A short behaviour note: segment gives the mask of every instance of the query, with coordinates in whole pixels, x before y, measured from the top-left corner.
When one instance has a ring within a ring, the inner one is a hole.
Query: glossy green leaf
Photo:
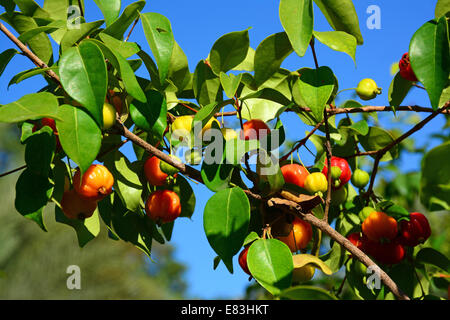
[[[195,210],[196,199],[195,194],[191,186],[187,180],[183,176],[177,175],[174,185],[171,186],[171,190],[178,194],[180,198],[181,208],[181,213],[179,217],[191,218]]]
[[[45,177],[49,177],[50,167],[55,153],[56,141],[52,129],[45,125],[42,129],[36,132],[26,140],[25,157],[25,161],[29,170],[35,174]]]
[[[22,13],[28,16],[36,18],[48,18],[49,14],[44,10],[33,0],[14,0],[14,1],[19,8]]]
[[[104,20],[94,21],[96,22],[87,23],[83,23],[79,24],[79,28],[70,29],[66,31],[66,32],[62,38],[60,44],[60,48],[63,53],[75,44],[84,39],[89,35],[100,27],[104,22]]]
[[[358,17],[352,0],[314,0],[314,1],[326,18],[328,22],[333,29],[337,31],[343,31],[354,36],[357,40],[358,45],[363,44],[363,38],[361,34]]]
[[[174,84],[178,93],[185,89],[192,80],[192,76],[189,70],[188,60],[185,54],[177,42],[174,42],[174,45],[167,78],[170,82]]]
[[[261,192],[261,196],[269,196],[279,192],[285,183],[278,161],[275,157],[263,149],[259,149],[256,167],[256,170],[259,177],[258,182],[258,187]],[[264,141],[261,141],[262,145],[264,145]]]
[[[208,145],[204,152],[204,159],[202,163],[201,172],[202,179],[206,187],[208,187],[211,191],[216,192],[228,188],[232,177],[233,169],[234,169],[233,165],[225,161],[226,156],[225,147],[225,143],[222,137],[221,135],[218,139],[222,139],[222,143],[221,144],[214,140],[210,145]]]
[[[0,76],[1,76],[8,64],[14,56],[18,53],[20,52],[15,49],[7,49],[1,53],[0,56]]]
[[[242,30],[244,31],[239,31],[228,33],[220,37],[214,44],[209,55],[209,59],[212,70],[218,77],[222,71],[225,73],[240,64],[246,58],[249,46],[249,39],[248,30]]]
[[[139,211],[141,207],[141,197],[143,188],[138,175],[133,168],[129,160],[119,151],[117,151],[105,160],[105,164],[112,173],[115,178],[114,181],[114,188],[121,198],[123,203],[128,210],[135,212]]]
[[[158,13],[146,13],[141,15],[142,23],[145,35],[157,64],[161,83],[164,83],[169,71],[170,62],[175,42],[170,22],[166,17]]]
[[[300,94],[306,104],[310,107],[315,118],[320,122],[323,118],[323,113],[326,107],[326,105],[333,92],[335,85],[334,75],[332,71],[329,67],[324,66],[317,69],[302,68],[300,72],[299,85]]]
[[[319,257],[331,270],[333,274],[339,271],[343,265],[345,261],[346,257],[346,250],[342,247],[336,242],[335,241],[332,245],[330,250],[325,254]]]
[[[250,218],[250,203],[244,191],[238,187],[229,189],[225,189],[218,192],[211,197],[206,204],[204,210],[203,222],[205,233],[209,243],[213,249],[220,257],[230,272],[233,273],[233,267],[232,258],[240,249],[247,234]]]
[[[357,43],[356,38],[352,35],[342,31],[334,31],[322,32],[314,31],[313,33],[315,38],[322,43],[327,46],[336,51],[343,52],[349,55],[353,60],[357,64],[355,59]]]
[[[267,80],[276,72],[278,71],[284,59],[292,53],[293,49],[286,32],[280,32],[272,35],[263,40],[256,49],[254,61],[254,65],[255,73],[254,78],[257,87],[262,84]]]
[[[430,210],[450,210],[450,162],[443,159],[450,159],[450,141],[434,148],[427,153],[422,160],[421,178],[420,185],[420,197],[422,204]]]
[[[27,42],[34,37],[39,34],[43,32],[47,33],[51,33],[62,28],[66,27],[66,22],[62,21],[57,20],[59,21],[54,21],[48,24],[49,25],[42,26],[32,29],[29,30],[20,35],[18,39],[23,42]]]
[[[376,151],[381,149],[385,147],[391,143],[395,140],[391,133],[382,128],[376,127],[370,127],[368,134],[360,137],[360,142],[363,147],[366,151]],[[396,145],[389,150],[381,159],[380,161],[388,161],[394,159],[398,157],[398,146]]]
[[[81,109],[68,105],[61,105],[58,110],[58,116],[63,120],[56,120],[56,125],[62,147],[66,153],[74,162],[78,164],[82,172],[86,171],[96,158],[100,149],[102,140],[101,131],[91,116]]]
[[[280,294],[280,298],[284,299],[295,300],[338,300],[333,296],[326,290],[318,287],[308,286],[295,286],[284,290]]]
[[[157,91],[151,90],[146,92],[146,98],[147,102],[143,103],[138,101],[133,101],[130,105],[130,114],[133,121],[138,127],[148,132],[152,132],[157,137],[161,140],[167,125],[167,104],[164,96]]]
[[[106,23],[107,27],[111,25],[119,16],[121,7],[121,0],[94,0],[94,1],[103,13]]]
[[[140,12],[143,8],[147,2],[141,0],[136,2],[132,3],[126,7],[122,13],[115,21],[105,28],[102,32],[107,34],[117,39],[122,40],[125,32],[129,27],[139,16]],[[110,0],[105,0],[108,1]]]
[[[450,261],[445,255],[438,251],[432,248],[423,248],[417,253],[415,262],[418,263],[429,264],[439,268],[445,272],[450,273]]]
[[[412,87],[412,82],[403,78],[399,73],[397,73],[392,81],[390,86],[388,95],[389,101],[389,105],[395,107],[393,108],[400,106],[401,104]]]
[[[450,11],[450,0],[438,0],[435,9],[435,18],[438,19],[443,16],[446,15],[447,17]]]
[[[251,151],[259,149],[260,143],[259,145],[259,140],[254,139],[250,140],[244,140],[239,138],[241,137],[237,137],[234,139],[232,139],[225,142],[225,155],[227,163],[235,165],[239,165],[243,160],[244,154],[245,154]]]
[[[36,120],[41,118],[48,117],[56,119],[58,116],[56,115],[58,110],[58,101],[55,95],[45,92],[40,93],[35,93],[26,95],[16,101],[0,107],[0,122],[14,123],[29,120]]]
[[[312,38],[314,21],[313,6],[312,0],[281,0],[279,7],[279,14],[282,25],[289,39],[293,49],[300,57],[304,56]]]
[[[223,88],[228,98],[233,98],[238,88],[241,81],[242,75],[242,74],[235,75],[233,74],[228,75],[223,72],[220,72],[220,81]]]
[[[216,102],[222,100],[222,93],[220,79],[213,73],[211,69],[204,61],[200,61],[197,65],[194,73],[193,80],[193,88],[194,94],[199,104],[205,106],[211,103]]]
[[[31,49],[42,61],[48,65],[51,60],[53,55],[53,51],[51,43],[49,37],[44,33],[40,33],[28,41],[27,43]],[[30,30],[37,28],[38,26],[34,19],[21,13],[14,12],[10,17],[5,13],[0,15],[0,19],[3,20],[14,28],[20,35]]]
[[[247,54],[243,61],[238,65],[232,68],[232,70],[239,71],[250,71],[248,72],[254,71],[254,61],[255,51],[253,48],[249,47],[247,53]]]
[[[105,33],[101,33],[100,32],[99,37],[104,44],[109,48],[113,49],[115,52],[119,53],[122,57],[126,59],[138,53],[140,50],[139,46],[136,43],[132,42],[126,42],[118,40],[115,38]]]
[[[150,76],[153,85],[157,90],[161,89],[161,82],[159,78],[158,70],[156,64],[153,60],[150,55],[145,52],[141,50],[138,54],[138,55],[142,60]]]
[[[47,177],[34,174],[29,170],[27,169],[22,172],[17,181],[16,186],[16,190],[15,207],[17,211],[25,217],[36,222],[42,230],[47,231],[43,219],[43,210],[51,196],[53,190],[53,186]]]
[[[81,220],[73,219],[68,219],[59,207],[55,205],[55,220],[58,222],[63,223],[72,227],[75,231],[77,235],[78,243],[81,248],[85,246],[88,242],[96,238],[100,232],[100,223],[98,211],[99,210],[95,210],[92,216],[86,219]]]
[[[23,71],[17,74],[12,78],[8,84],[8,87],[14,84],[17,84],[27,79],[36,75],[45,75],[47,71],[51,70],[55,71],[58,70],[57,66],[51,66],[53,67],[41,68],[37,67],[32,69]]]
[[[438,21],[432,20],[426,23],[416,31],[411,40],[409,50],[410,62],[416,76],[423,84],[429,96],[433,109],[439,108],[439,101],[443,90],[446,86],[450,71],[450,57],[446,17],[442,17]]]
[[[112,47],[110,47],[99,41],[95,40],[86,40],[94,43],[99,47],[103,53],[105,57],[113,66],[118,72],[128,94],[130,95],[139,101],[144,103],[148,101],[147,100],[144,92],[139,84],[137,80],[134,72],[127,60],[118,52]]]
[[[70,48],[62,55],[59,65],[59,71],[61,83],[66,92],[74,99],[81,103],[92,116],[100,127],[103,125],[103,106],[105,101],[107,86],[107,70],[104,56],[99,47],[90,41],[82,41],[79,46]]]
[[[14,1],[15,0],[0,0],[0,5],[4,7],[5,10],[8,15],[11,15],[15,9],[16,5]]]
[[[261,285],[273,295],[277,296],[281,294],[281,292],[291,286],[292,278],[293,264],[292,253],[286,244],[276,239],[262,239],[254,241],[249,249],[247,256],[247,261],[248,267],[252,275],[260,285]]]

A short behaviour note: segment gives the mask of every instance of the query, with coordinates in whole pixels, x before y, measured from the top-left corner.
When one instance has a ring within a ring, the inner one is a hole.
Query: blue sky
[[[330,66],[338,78],[340,90],[346,88],[354,88],[361,79],[369,77],[374,79],[383,90],[383,94],[371,101],[370,105],[387,106],[387,94],[392,77],[389,72],[391,64],[399,60],[404,52],[408,51],[410,38],[421,25],[434,17],[434,8],[437,1],[409,0],[392,1],[386,0],[370,1],[360,0],[354,2],[360,20],[360,24],[365,43],[357,48],[356,59],[357,67],[350,57],[317,43],[318,64]],[[259,0],[198,1],[164,0],[153,0],[148,2],[143,12],[157,12],[166,16],[171,22],[175,38],[188,57],[191,73],[199,61],[207,57],[212,46],[219,37],[228,32],[243,30],[250,27],[250,45],[255,49],[261,41],[271,34],[282,31],[278,13],[279,1]],[[175,225],[172,243],[176,248],[175,257],[187,266],[188,293],[193,296],[206,299],[220,298],[237,298],[242,296],[248,283],[247,276],[239,268],[235,257],[235,273],[230,275],[222,263],[215,272],[212,267],[215,254],[209,245],[203,230],[202,214],[206,202],[213,193],[203,186],[192,185],[197,196],[196,210],[191,220],[179,219]],[[8,82],[13,75],[28,68],[35,67],[24,57],[16,56],[0,79],[0,104],[5,104],[16,100],[26,94],[39,90],[45,83],[43,79],[35,77],[7,89]],[[288,138],[298,140],[304,136],[304,132],[311,129],[303,124],[296,115],[290,114],[282,117]],[[301,58],[294,53],[285,60],[282,67],[293,70],[303,67],[314,67],[311,51]],[[413,89],[404,101],[404,105],[430,106],[426,92],[419,89]],[[381,29],[370,30],[366,26],[366,21],[370,15],[366,11],[370,5],[378,5],[381,11]],[[139,43],[144,51],[151,53],[147,43],[140,22],[134,31],[130,40]],[[331,29],[319,9],[315,6],[315,22],[314,29],[318,31],[327,31]],[[420,157],[410,156],[401,160],[401,169],[405,171],[414,170],[420,166]],[[93,1],[84,1],[88,4],[85,11],[87,20],[92,21],[101,19],[100,12]],[[444,123],[442,116],[426,126],[425,132],[438,132]],[[0,33],[0,52],[13,46],[5,36]],[[380,116],[381,124],[391,126],[392,113],[387,113]],[[303,148],[301,152],[302,160],[307,164],[311,164],[312,158]],[[436,142],[426,140],[417,135],[419,145],[433,146]],[[122,150],[134,161],[131,145],[127,144]],[[340,96],[340,102],[352,98],[352,91],[347,91]],[[141,76],[148,77],[147,71],[142,67],[137,73]],[[122,0],[122,9],[131,2]]]

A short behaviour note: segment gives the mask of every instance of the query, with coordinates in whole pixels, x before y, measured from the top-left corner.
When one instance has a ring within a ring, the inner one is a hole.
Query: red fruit
[[[243,271],[249,275],[251,275],[251,274],[248,268],[247,260],[247,256],[249,247],[247,247],[243,249],[239,255],[239,259],[238,260],[239,264],[243,270]]]
[[[286,183],[288,183],[296,185],[304,189],[304,185],[307,175],[308,177],[309,173],[306,168],[298,164],[288,164],[281,167],[282,174]]]
[[[348,235],[347,234],[347,239],[354,245],[359,249],[362,250],[363,246],[363,243],[362,238],[359,232],[354,232],[356,233],[352,233]]]
[[[248,121],[243,124],[243,130],[241,130],[240,134],[240,138],[244,140],[250,140],[259,139],[263,137],[268,135],[270,133],[270,129],[264,121],[257,119],[253,119]]]
[[[301,219],[296,217],[292,223],[292,230],[288,236],[281,236],[277,238],[286,244],[290,249],[293,252],[306,248],[308,244],[312,238],[312,229],[311,225],[307,222]]]
[[[362,224],[362,231],[364,235],[368,238],[373,241],[378,242],[383,239],[392,240],[397,237],[398,230],[397,221],[393,218],[382,212],[372,211]]]
[[[429,223],[427,219],[423,214],[416,212],[410,214],[410,220],[408,221],[404,220],[400,221],[400,235],[399,240],[403,245],[413,247],[425,242],[429,238],[431,234],[431,229]]]
[[[410,81],[417,82],[418,80],[411,66],[409,57],[409,53],[405,53],[402,57],[402,58],[399,62],[400,75],[404,78]]]
[[[73,189],[65,191],[62,197],[61,204],[62,210],[65,216],[70,219],[83,219],[91,217],[97,207],[97,202],[89,200],[82,199],[77,192]]]
[[[180,199],[177,193],[173,191],[169,190],[158,190],[152,193],[151,193],[146,203],[145,208],[147,215],[153,220],[158,223],[164,223],[171,222],[178,218],[181,213],[181,206]]]
[[[58,135],[58,132],[56,128],[56,124],[54,119],[50,118],[42,118],[40,121],[40,123],[35,124],[32,129],[32,131],[33,133],[39,130],[43,127],[45,126],[49,126],[52,129],[56,139],[56,152],[58,152],[62,149]]]
[[[373,241],[367,238],[363,238],[363,244],[364,252],[372,256],[376,260],[382,264],[391,265],[399,263],[404,259],[405,255],[405,250],[403,246],[396,240],[389,243],[381,243]]]
[[[335,189],[339,188],[344,185],[350,181],[352,175],[350,167],[348,163],[345,159],[338,157],[332,156],[330,161],[332,169],[334,167],[335,167],[339,168],[341,170],[341,174],[338,179],[339,183],[337,185],[333,185],[334,190]],[[328,174],[328,162],[326,158],[325,159],[325,164],[322,173],[327,176]]]
[[[114,182],[114,178],[109,170],[104,166],[99,164],[95,164],[90,166],[87,171],[83,175],[81,179],[80,176],[81,174],[78,168],[73,178],[73,183],[75,191],[80,195],[80,197],[87,200],[98,201],[112,193],[112,189]]]
[[[144,165],[144,173],[147,179],[150,183],[151,184],[155,186],[162,186],[166,184],[167,182],[168,174],[164,173],[161,169],[160,166],[161,160],[155,156],[154,156],[147,159]]]

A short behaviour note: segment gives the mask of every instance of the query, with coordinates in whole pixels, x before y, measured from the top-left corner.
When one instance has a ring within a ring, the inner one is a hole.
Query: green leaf
[[[336,242],[334,242],[329,251],[325,254],[319,257],[331,270],[333,274],[334,273],[338,272],[343,265],[345,261],[346,257],[346,250],[342,247]]]
[[[204,210],[203,222],[205,233],[209,243],[213,249],[220,257],[230,272],[233,273],[233,265],[232,258],[241,248],[247,234],[250,218],[250,203],[244,191],[238,187],[229,189],[225,189],[218,192],[211,197],[206,204]]]
[[[261,238],[259,236],[256,232],[252,231],[247,236],[244,241],[243,246],[246,246],[251,243]]]
[[[20,52],[15,49],[7,49],[1,53],[0,56],[0,78],[8,64],[14,56],[18,53]]]
[[[61,21],[57,20],[59,21],[54,21],[48,24],[49,25],[42,26],[32,29],[29,30],[21,34],[18,39],[23,42],[27,42],[37,35],[43,32],[47,33],[51,33],[55,31],[65,27],[66,25],[65,21]]]
[[[17,74],[12,78],[8,84],[8,88],[13,84],[17,84],[26,79],[27,79],[36,75],[43,75],[45,76],[47,71],[51,70],[55,71],[59,70],[57,66],[51,66],[53,67],[41,68],[37,67],[32,69],[23,71]]]
[[[201,172],[202,179],[204,183],[211,191],[216,192],[228,188],[232,177],[233,170],[234,168],[232,164],[226,162],[225,142],[222,137],[218,137],[223,140],[221,144],[215,141],[206,147],[204,154],[204,159],[202,163]]]
[[[259,149],[259,140],[254,139],[250,140],[243,140],[238,137],[234,139],[225,142],[225,155],[227,163],[235,165],[239,165],[243,160],[244,154],[249,152],[255,150]]]
[[[440,252],[434,249],[430,248],[423,248],[417,253],[416,258],[416,263],[430,264],[434,266],[439,268],[448,273],[450,273],[450,260],[444,255]]]
[[[350,287],[360,299],[369,300],[375,300],[377,295],[373,289],[369,289],[367,285],[367,276],[364,272],[363,274],[364,268],[362,264],[359,260],[354,259],[350,259],[346,266],[346,276],[349,282],[348,282]]]
[[[439,100],[443,90],[446,86],[450,71],[450,58],[446,17],[441,17],[438,21],[432,20],[426,23],[416,31],[411,40],[409,50],[410,62],[416,76],[426,89],[430,99],[432,107],[436,110],[439,106]]]
[[[25,157],[25,161],[29,170],[35,174],[45,177],[49,177],[50,168],[55,152],[56,145],[56,141],[52,129],[45,125],[42,129],[36,132],[26,140]]]
[[[289,39],[293,49],[300,57],[304,56],[312,38],[314,18],[313,9],[313,4],[312,0],[281,0],[279,7],[279,14],[282,25]]]
[[[35,93],[26,95],[16,101],[0,107],[0,122],[12,123],[25,121],[26,120],[36,120],[41,118],[48,117],[55,119],[59,117],[57,115],[58,107],[58,101],[55,95],[45,92],[40,93]]]
[[[99,209],[95,210],[92,216],[86,219],[81,220],[75,219],[68,219],[59,207],[55,205],[55,217],[56,221],[73,227],[77,235],[78,243],[80,247],[84,247],[88,242],[96,238],[100,231],[100,224],[98,210]]]
[[[92,116],[100,127],[103,125],[103,106],[105,101],[108,79],[105,58],[99,47],[90,41],[82,41],[79,46],[68,49],[61,57],[59,65],[59,72],[62,86],[69,95],[83,105]]]
[[[161,83],[163,84],[168,74],[171,58],[175,42],[170,22],[166,17],[158,13],[146,13],[141,15],[142,23],[145,35],[157,64]]]
[[[246,58],[249,46],[249,40],[248,29],[246,30],[228,33],[220,37],[214,44],[209,55],[209,59],[212,70],[215,74],[219,76],[221,72],[225,73],[240,64]]]
[[[87,40],[84,42],[91,42],[97,45],[102,51],[105,57],[113,66],[118,72],[128,94],[140,101],[145,103],[147,100],[144,92],[139,84],[137,80],[134,72],[132,68],[126,59],[117,52],[114,48],[106,46],[105,44],[99,41],[95,40]]]
[[[102,141],[101,131],[93,119],[85,112],[81,109],[68,105],[61,105],[58,110],[58,115],[62,120],[56,120],[56,125],[58,132],[61,145],[64,150],[71,160],[78,164],[82,172],[85,172],[96,158],[101,146],[101,139]]]
[[[204,61],[200,61],[197,65],[194,73],[193,80],[193,89],[195,97],[200,105],[205,106],[211,103],[216,102],[222,100],[222,93],[220,79],[213,73],[211,69]]]
[[[138,175],[133,169],[132,165],[129,161],[120,151],[117,151],[105,160],[105,164],[112,173],[114,177],[114,188],[121,198],[123,203],[128,210],[135,212],[139,211],[141,208],[141,197],[143,188]]]
[[[17,181],[16,186],[16,190],[15,207],[17,211],[25,217],[36,222],[42,230],[47,231],[43,219],[43,210],[51,196],[53,189],[53,185],[50,183],[48,177],[34,174],[29,170],[27,169],[22,172]]]
[[[170,62],[168,74],[167,78],[174,84],[178,92],[180,92],[186,88],[192,80],[192,76],[189,70],[188,60],[185,54],[177,42],[174,42],[174,45]],[[158,84],[159,82],[159,76],[158,78]]]
[[[22,13],[28,16],[36,18],[47,18],[49,15],[46,11],[41,8],[34,0],[14,0],[14,1],[17,5]]]
[[[48,65],[51,60],[53,55],[53,51],[51,43],[49,37],[44,33],[40,33],[31,39],[27,42],[33,53],[35,53],[42,61]],[[21,13],[14,12],[10,17],[5,13],[0,15],[0,19],[3,20],[13,27],[20,35],[30,30],[37,28],[38,26],[35,20],[31,17],[25,15]]]
[[[286,32],[280,32],[272,35],[263,40],[256,49],[254,61],[254,65],[255,73],[254,78],[256,86],[263,84],[267,80],[276,72],[278,71],[284,59],[292,53],[293,49]]]
[[[332,71],[329,67],[324,66],[317,69],[302,68],[300,71],[299,85],[300,93],[304,101],[311,109],[313,114],[319,122],[323,119],[323,113],[326,107],[326,105],[333,92],[335,85],[334,75]]]
[[[391,133],[381,128],[377,127],[370,127],[368,134],[360,137],[360,142],[363,147],[366,151],[376,151],[381,149],[385,147],[391,143],[395,140]],[[398,144],[389,150],[379,161],[389,161],[398,157]]]
[[[195,210],[196,199],[195,194],[191,186],[187,180],[183,176],[177,175],[175,182],[170,188],[176,193],[177,193],[180,198],[181,208],[181,213],[179,217],[184,217],[191,218]]]
[[[0,5],[4,7],[5,10],[8,15],[11,15],[15,9],[16,5],[14,1],[15,0],[0,0]]]
[[[105,33],[101,33],[100,32],[99,37],[104,44],[109,48],[113,49],[115,52],[119,53],[122,57],[126,59],[138,53],[140,50],[139,46],[136,43],[132,42],[126,42],[118,40],[115,38]]]
[[[280,167],[278,160],[272,155],[263,149],[259,149],[256,168],[257,173],[259,177],[258,182],[258,187],[261,192],[261,196],[269,196],[280,191],[285,183]]]
[[[392,81],[390,86],[388,95],[389,101],[389,105],[395,107],[393,108],[400,106],[401,104],[412,87],[413,83],[412,82],[408,80],[403,78],[400,74],[401,73],[397,73]]]
[[[321,288],[310,286],[296,286],[283,290],[280,294],[280,298],[292,300],[338,300],[333,296],[326,290]]]
[[[151,57],[145,52],[141,50],[142,51],[138,52],[138,56],[141,58],[144,63],[149,74],[153,85],[154,85],[155,89],[160,90],[161,88],[161,84],[156,64],[155,63]]]
[[[128,28],[139,16],[140,11],[142,10],[146,3],[145,1],[137,1],[127,6],[119,17],[111,24],[106,28],[102,32],[107,34],[117,39],[122,40],[123,36],[125,32]],[[110,0],[105,0],[108,1]]]
[[[448,14],[450,11],[450,0],[438,0],[435,9],[435,18],[438,19],[443,16],[445,15],[448,16]]]
[[[238,65],[232,68],[234,69],[231,70],[240,71],[250,71],[248,72],[254,71],[254,60],[255,50],[249,46],[247,54],[244,60]]]
[[[336,51],[343,52],[349,55],[353,60],[356,66],[356,62],[355,58],[357,42],[354,36],[342,31],[334,31],[322,32],[314,31],[313,33],[315,38],[325,45]]]
[[[130,105],[130,114],[136,126],[148,132],[152,132],[158,139],[162,139],[165,130],[167,126],[167,106],[165,98],[159,91],[150,90],[145,94],[147,102],[143,103],[138,101],[133,101]]]
[[[78,28],[71,29],[67,30],[61,40],[60,45],[61,52],[65,53],[64,52],[75,44],[84,39],[89,35],[100,27],[104,22],[104,20],[94,21],[96,22],[87,23],[83,23],[79,24]]]
[[[223,72],[220,72],[220,82],[228,98],[232,98],[235,95],[240,83],[242,76],[242,74],[234,75],[235,74],[230,74],[229,76]]]
[[[94,0],[94,1],[103,13],[106,23],[107,27],[111,25],[119,16],[121,7],[121,0]]]
[[[247,258],[248,267],[252,275],[256,280],[256,281],[273,295],[277,296],[281,294],[281,292],[291,286],[292,278],[293,264],[292,253],[286,244],[276,239],[261,239],[253,242],[248,251]]]
[[[361,34],[358,18],[354,5],[352,0],[314,0],[314,1],[326,18],[328,22],[333,29],[337,31],[343,31],[354,36],[357,40],[358,45],[363,45],[363,38]]]
[[[420,199],[423,205],[432,211],[439,210],[450,210],[450,162],[444,159],[450,159],[450,141],[434,148],[427,153],[422,160],[421,178],[420,185]]]

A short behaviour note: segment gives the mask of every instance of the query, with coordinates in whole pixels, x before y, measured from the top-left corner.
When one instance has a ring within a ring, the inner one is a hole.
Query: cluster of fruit
[[[384,264],[391,265],[399,263],[405,258],[406,252],[405,247],[414,247],[426,241],[431,236],[431,229],[428,220],[423,214],[416,212],[410,214],[408,218],[403,218],[399,221],[383,212],[379,212],[370,207],[366,207],[359,213],[364,220],[361,227],[362,233],[358,232],[352,233],[347,236],[350,241],[361,250],[372,257],[379,262]]]

